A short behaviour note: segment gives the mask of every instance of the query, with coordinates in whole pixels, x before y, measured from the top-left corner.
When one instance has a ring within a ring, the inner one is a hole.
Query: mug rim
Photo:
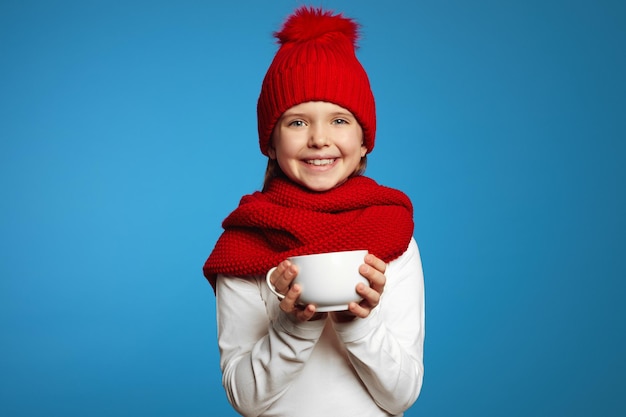
[[[319,257],[331,255],[338,255],[351,253],[355,254],[360,253],[364,253],[365,256],[369,251],[366,249],[356,249],[354,250],[338,251],[307,254],[291,256],[286,259],[290,260],[306,258]]]

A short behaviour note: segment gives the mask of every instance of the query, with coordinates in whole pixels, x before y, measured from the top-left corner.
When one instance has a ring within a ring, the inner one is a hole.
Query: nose
[[[312,125],[310,132],[309,141],[309,146],[315,148],[320,148],[329,145],[329,132],[325,127],[318,123]]]

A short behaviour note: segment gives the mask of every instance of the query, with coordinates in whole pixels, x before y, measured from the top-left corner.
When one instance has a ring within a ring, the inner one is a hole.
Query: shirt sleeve
[[[216,298],[220,363],[223,375],[223,385],[230,403],[240,414],[248,416],[258,416],[288,389],[294,378],[304,367],[323,331],[325,320],[297,322],[278,309],[272,309],[272,314],[268,314],[267,307],[261,295],[260,280],[218,276],[216,287]]]
[[[389,263],[385,272],[387,280],[379,305],[364,319],[356,319],[347,323],[333,323],[335,331],[346,347],[349,359],[360,378],[377,404],[391,414],[400,414],[411,406],[416,400],[421,389],[423,378],[423,345],[425,333],[425,312],[423,271],[418,246],[413,238],[406,252],[399,258]]]

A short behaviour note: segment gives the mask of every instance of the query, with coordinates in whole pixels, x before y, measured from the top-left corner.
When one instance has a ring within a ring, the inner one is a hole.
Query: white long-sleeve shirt
[[[315,417],[324,416],[342,417],[347,416],[399,416],[414,403],[420,393],[423,377],[424,308],[424,286],[421,260],[416,242],[412,239],[405,253],[388,264],[385,274],[387,279],[380,303],[365,319],[358,318],[346,323],[334,323],[330,318],[300,323],[279,309],[279,300],[267,287],[264,276],[242,278],[218,276],[216,287],[218,334],[223,382],[229,401],[238,412],[245,416]]]

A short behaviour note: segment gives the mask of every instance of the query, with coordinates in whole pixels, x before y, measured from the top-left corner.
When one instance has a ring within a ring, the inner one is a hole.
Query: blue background
[[[265,162],[256,145],[256,101],[263,75],[276,49],[271,33],[301,1],[1,1],[0,9],[0,416],[234,416],[221,387],[216,339],[214,297],[200,270],[221,230],[220,221],[236,206],[240,197],[261,187]],[[626,411],[625,269],[626,91],[626,7],[623,1],[314,1],[354,17],[364,26],[359,56],[370,75],[378,106],[377,145],[369,160],[368,174],[380,183],[404,190],[415,203],[416,236],[422,252],[427,294],[426,374],[421,396],[406,416],[622,416]]]

